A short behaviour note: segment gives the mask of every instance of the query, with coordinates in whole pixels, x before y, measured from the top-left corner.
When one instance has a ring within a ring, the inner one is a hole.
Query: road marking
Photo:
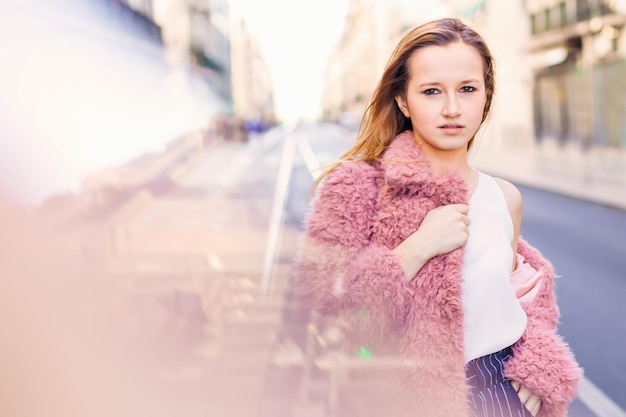
[[[622,409],[587,378],[583,377],[579,385],[579,399],[598,417],[626,417],[626,412]]]
[[[299,140],[297,142],[298,148],[303,158],[309,172],[315,181],[321,173],[321,166],[319,161],[317,157],[311,146],[307,136],[301,135]],[[314,172],[317,171],[317,173]]]
[[[283,225],[284,209],[287,196],[290,179],[292,173],[293,163],[295,152],[295,144],[293,134],[286,134],[283,146],[272,206],[269,228],[267,249],[266,249],[264,266],[260,290],[262,296],[267,296],[270,284],[271,273],[274,265],[281,238]]]

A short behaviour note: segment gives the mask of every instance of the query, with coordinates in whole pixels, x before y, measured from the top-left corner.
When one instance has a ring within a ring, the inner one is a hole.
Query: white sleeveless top
[[[503,192],[493,177],[479,172],[478,183],[469,203],[469,216],[471,221],[462,270],[463,283],[464,327],[464,341],[466,361],[496,352],[511,345],[519,339],[526,328],[527,318],[525,313],[516,297],[510,282],[511,269],[514,255],[511,246],[514,233],[513,225]]]

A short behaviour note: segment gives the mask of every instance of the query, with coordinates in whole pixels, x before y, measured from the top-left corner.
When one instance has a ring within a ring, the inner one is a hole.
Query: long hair
[[[483,59],[484,79],[486,91],[486,102],[481,123],[485,121],[489,113],[495,88],[495,75],[493,58],[483,38],[474,30],[456,18],[445,18],[426,23],[411,30],[402,37],[389,59],[361,121],[356,141],[340,158],[339,162],[332,165],[316,180],[315,185],[319,184],[323,177],[344,161],[377,161],[395,136],[402,132],[413,128],[410,119],[405,117],[398,107],[395,98],[406,94],[407,85],[410,76],[407,63],[415,51],[428,46],[444,46],[456,42],[462,42],[475,48]],[[467,145],[469,150],[474,140],[473,136]]]

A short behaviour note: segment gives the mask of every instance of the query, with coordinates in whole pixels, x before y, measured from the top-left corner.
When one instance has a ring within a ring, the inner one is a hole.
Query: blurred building
[[[256,39],[250,32],[244,19],[238,17],[233,19],[231,34],[231,48],[233,107],[233,112],[235,117],[244,121],[252,130],[261,129],[275,122],[275,106],[273,92],[273,83],[269,69]]]
[[[585,149],[594,146],[626,149],[626,29],[626,0],[527,0],[526,5],[528,12],[528,25],[532,34],[529,45],[533,65],[535,81],[533,93],[535,134],[538,140],[552,140],[561,145],[572,145]]]
[[[162,27],[162,34],[168,60],[173,65],[183,67],[191,63],[193,70],[201,74],[204,79],[209,83],[212,90],[217,92],[225,101],[230,102],[232,98],[231,83],[229,17],[228,0],[153,0],[154,20]]]
[[[326,69],[322,99],[323,118],[327,120],[336,121],[345,116],[359,117],[364,111],[390,52],[392,33],[390,21],[391,11],[397,5],[397,0],[382,2],[374,0],[350,0],[342,36],[337,47],[330,55]]]
[[[433,19],[448,16],[458,17],[474,28],[485,37],[497,62],[497,92],[489,121],[481,135],[484,141],[530,142],[532,132],[532,116],[531,107],[532,75],[526,48],[529,36],[523,3],[511,0],[438,0],[424,1],[394,0],[387,2],[371,0],[351,0],[341,41],[329,60],[325,76],[325,86],[322,105],[325,119],[342,122],[346,119],[360,118],[368,102],[385,65],[393,49],[402,36],[413,27]]]
[[[127,5],[134,10],[148,17],[153,18],[153,0],[118,0],[118,2],[123,3]]]
[[[123,40],[131,41],[135,40],[146,41],[153,44],[162,45],[161,29],[154,21],[152,11],[152,0],[79,0],[75,1],[53,0],[48,1],[42,0],[33,0],[29,2],[28,7],[35,7],[38,13],[49,13],[50,18],[64,20],[72,18],[79,19],[89,23],[84,27],[96,31],[103,30],[109,36],[114,33],[118,35],[118,41]]]

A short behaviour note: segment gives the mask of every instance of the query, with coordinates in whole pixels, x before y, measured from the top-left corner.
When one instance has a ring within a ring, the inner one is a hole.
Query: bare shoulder
[[[515,185],[508,181],[501,178],[495,178],[495,179],[502,191],[509,206],[516,206],[522,204],[522,196],[520,191]]]
[[[514,219],[521,217],[523,204],[523,199],[521,193],[517,187],[509,181],[499,178],[494,178],[501,189],[505,198],[508,207],[512,217]]]

